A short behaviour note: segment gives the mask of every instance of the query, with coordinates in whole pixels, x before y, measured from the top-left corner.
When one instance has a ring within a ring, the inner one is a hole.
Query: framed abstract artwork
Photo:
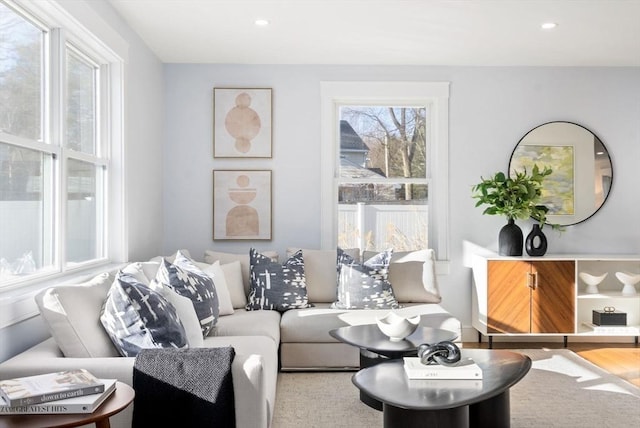
[[[272,195],[271,188],[272,170],[213,170],[213,240],[270,240],[272,236]]]
[[[574,173],[574,147],[570,145],[530,145],[520,144],[514,151],[510,168],[519,171],[525,170],[530,172],[536,163],[540,169],[550,167],[553,172],[546,178],[540,201],[544,205],[549,209],[548,215],[574,215],[575,186]]]
[[[213,104],[214,116],[213,120],[214,128],[214,158],[272,158],[272,88],[214,88]]]

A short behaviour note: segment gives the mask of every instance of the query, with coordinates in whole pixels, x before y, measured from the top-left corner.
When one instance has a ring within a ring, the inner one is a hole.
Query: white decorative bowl
[[[590,274],[586,272],[580,272],[579,275],[580,279],[587,285],[585,292],[589,294],[598,294],[599,292],[598,285],[607,277],[608,273],[607,271],[602,275],[598,276]]]
[[[640,274],[635,274],[627,272],[616,272],[615,275],[620,282],[624,285],[622,291],[622,295],[635,295],[637,292],[634,285],[640,282]]]
[[[381,318],[376,318],[376,322],[380,330],[392,341],[401,341],[415,331],[420,321],[420,315],[410,318],[403,317],[393,312],[389,312],[387,315]]]

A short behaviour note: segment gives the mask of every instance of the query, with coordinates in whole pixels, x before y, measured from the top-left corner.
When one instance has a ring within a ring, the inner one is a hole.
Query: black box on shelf
[[[616,311],[593,310],[592,323],[599,326],[614,325],[621,326],[619,325],[627,326],[627,314],[623,312],[615,310]]]

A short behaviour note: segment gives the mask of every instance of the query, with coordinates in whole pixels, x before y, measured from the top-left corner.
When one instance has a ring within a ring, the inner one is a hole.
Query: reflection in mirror
[[[546,166],[553,170],[552,174],[545,178],[541,203],[549,208],[547,222],[566,226],[579,223],[587,219],[600,209],[608,197],[612,183],[613,173],[611,161],[607,149],[599,138],[589,130],[577,124],[559,121],[546,123],[531,130],[517,144],[512,154],[509,166],[509,174],[526,169],[529,173],[535,163],[542,169]]]

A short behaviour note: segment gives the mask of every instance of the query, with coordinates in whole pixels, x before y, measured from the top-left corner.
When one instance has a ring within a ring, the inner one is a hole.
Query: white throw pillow
[[[178,253],[180,253],[190,259],[191,259],[191,257],[189,251],[185,249],[181,249],[174,253],[168,256],[156,256],[149,260],[151,262],[160,262],[164,259],[171,263],[174,263],[176,257],[177,257]]]
[[[196,262],[195,263],[204,273],[211,277],[214,283],[218,297],[219,303],[219,316],[234,314],[234,309],[228,285],[226,280],[224,271],[222,269],[219,261],[214,262],[216,263],[211,264]]]
[[[114,280],[114,276],[106,272],[82,284],[71,284],[54,286],[38,293],[35,298],[43,319],[61,351],[67,357],[87,358],[94,357],[116,357],[120,355],[100,322],[100,313],[108,292]]]
[[[179,250],[173,264],[164,259],[162,260],[156,276],[152,282],[167,285],[180,295],[190,298],[200,321],[203,336],[207,336],[213,329],[217,321],[219,314],[219,306],[217,293],[212,279],[207,275],[189,258]]]
[[[206,250],[204,257],[204,262],[211,264],[218,260],[222,265],[234,262],[235,261],[239,261],[241,265],[242,281],[244,289],[243,293],[245,297],[245,305],[246,303],[246,297],[249,293],[250,287],[250,269],[249,250],[244,254],[228,253]],[[265,251],[261,253],[276,262],[278,261],[278,253],[273,251]],[[235,304],[234,302],[234,308],[239,308]]]
[[[175,308],[179,318],[183,325],[186,333],[188,344],[190,348],[204,346],[204,341],[199,320],[192,302],[188,297],[181,296],[164,284],[162,287],[162,294]]]
[[[303,253],[305,275],[308,298],[310,303],[330,303],[336,301],[337,289],[337,249],[326,250],[302,249]],[[356,262],[360,260],[360,251],[356,248],[354,249],[343,249],[343,251],[352,257]],[[291,247],[287,249],[287,259],[301,249]]]
[[[138,281],[147,286],[150,286],[151,282],[155,277],[160,264],[160,261],[149,261],[147,262],[135,262],[131,263],[121,270],[123,272],[131,275]]]
[[[394,253],[389,266],[389,273],[388,278],[392,285],[397,299],[400,302],[433,303],[440,303],[442,299],[440,293],[435,269],[436,259],[434,249],[423,249],[414,251]],[[364,257],[371,257],[372,252],[365,252]]]
[[[225,278],[232,303],[233,309],[244,309],[247,303],[247,297],[245,293],[245,289],[243,283],[242,269],[240,261],[235,261],[230,263],[220,265]]]

